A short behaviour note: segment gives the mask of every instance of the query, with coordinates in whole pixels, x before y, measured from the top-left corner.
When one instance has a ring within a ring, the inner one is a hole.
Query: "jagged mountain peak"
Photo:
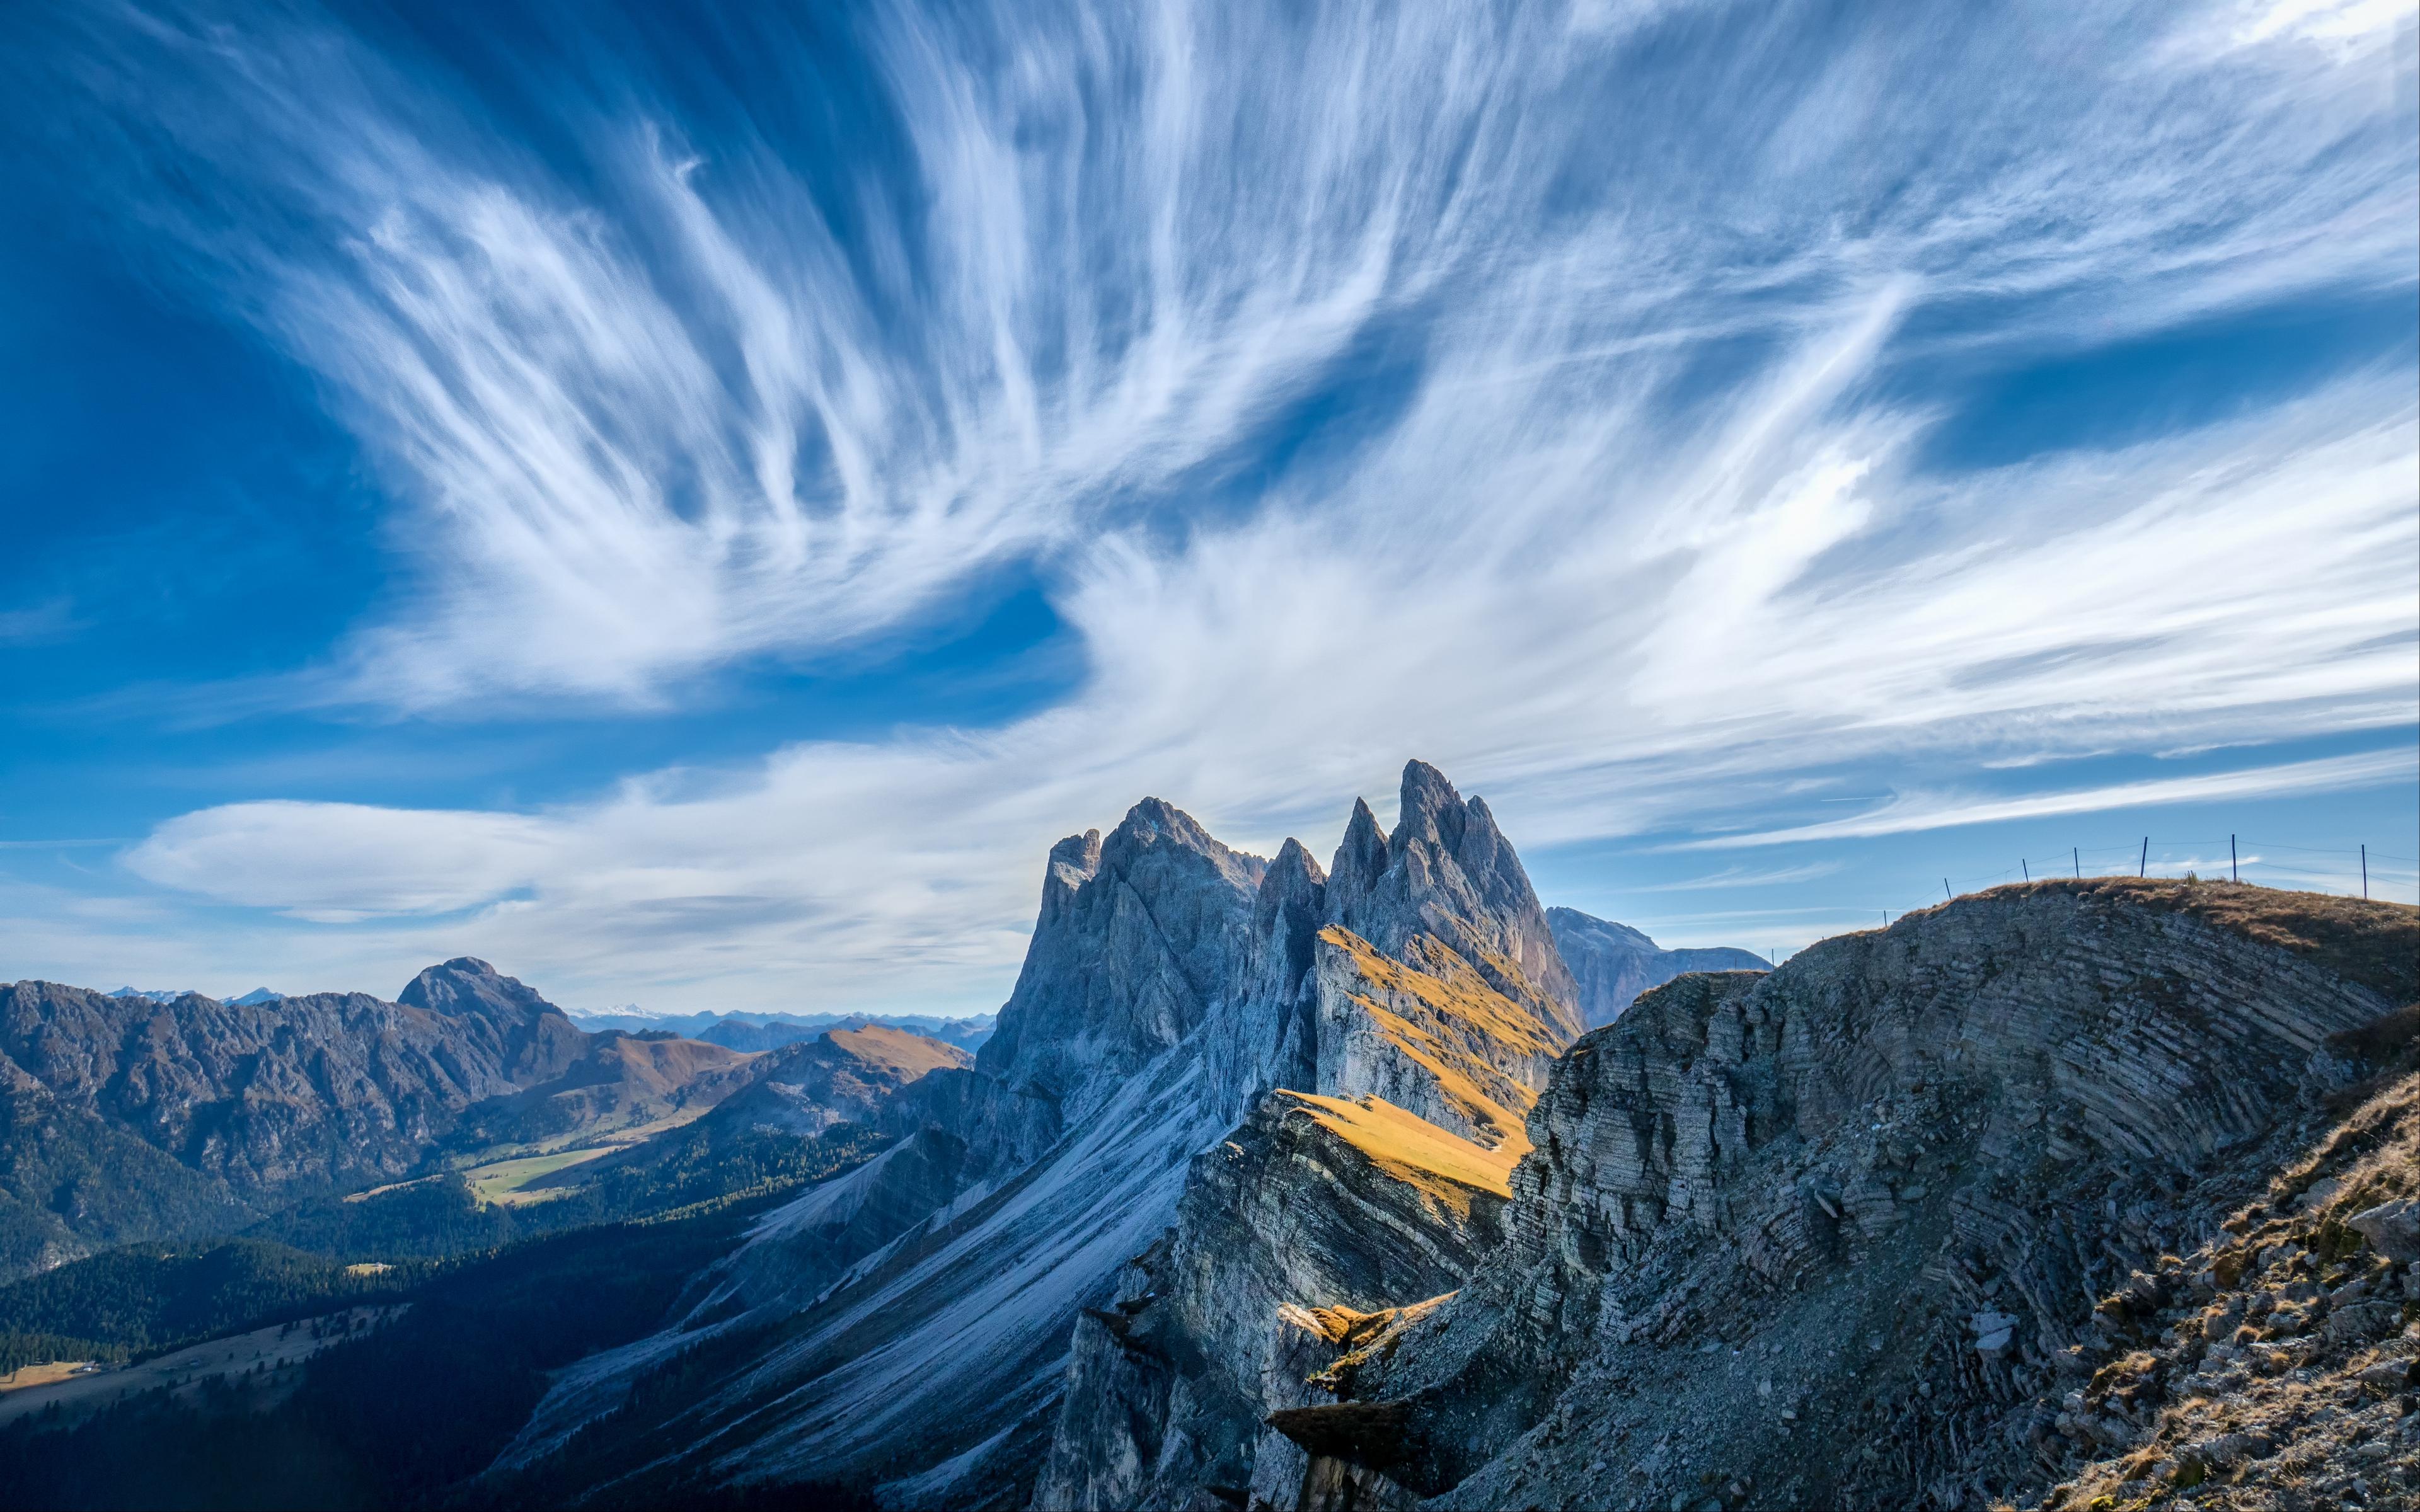
[[[1370,1301],[1407,1285],[1441,1293],[1468,1270],[1522,1147],[1521,1121],[1567,1033],[1537,981],[1561,976],[1538,903],[1485,805],[1463,799],[1433,767],[1414,765],[1398,846],[1359,802],[1331,876],[1295,841],[1267,862],[1223,846],[1182,810],[1147,798],[1106,835],[1071,837],[1051,849],[1041,909],[1016,987],[971,1071],[939,1067],[888,1101],[879,1125],[903,1136],[892,1151],[774,1214],[718,1274],[715,1305],[740,1304],[799,1344],[741,1367],[788,1395],[706,1452],[815,1467],[817,1473],[879,1476],[896,1505],[1023,1504],[1042,1437],[1085,1444],[1087,1413],[1058,1425],[1057,1370],[1078,1319],[1105,1300],[1121,1264],[1165,1234],[1196,1169],[1233,1170],[1266,1198],[1266,1223],[1201,1232],[1193,1254],[1274,1271],[1218,1328],[1201,1317],[1181,1325],[1186,1353],[1232,1354],[1246,1396],[1213,1403],[1214,1441],[1233,1446],[1261,1434],[1257,1384],[1276,1302],[1354,1300],[1326,1285],[1342,1262],[1316,1237],[1367,1220]],[[540,1455],[565,1427],[628,1396],[627,1372],[558,1389],[513,1455]],[[1101,1381],[1102,1423],[1139,1422],[1119,1377]],[[1395,942],[1393,950],[1334,924],[1340,907]],[[1113,1378],[1133,1360],[1107,1331],[1096,1352]],[[1325,1174],[1350,1165],[1354,1200],[1341,1207]],[[1199,1481],[1175,1463],[1159,1478],[1181,1493]],[[1163,1504],[1126,1494],[1094,1504]]]
[[[1046,867],[1038,928],[1047,928],[1059,920],[1078,891],[1098,872],[1102,852],[1100,831],[1095,828],[1062,840],[1051,848]]]
[[[1270,864],[1273,871],[1280,867],[1297,867],[1306,870],[1311,880],[1325,885],[1327,877],[1307,847],[1295,838],[1289,837],[1282,842],[1277,856]]]
[[[987,1074],[1077,1108],[1193,1031],[1224,992],[1268,863],[1221,844],[1189,815],[1157,797],[1139,801],[1107,837],[1092,830],[1054,845],[1047,867],[1043,903],[1024,966],[978,1063]]]
[[[1601,918],[1579,910],[1559,905],[1546,909],[1549,923],[1559,932],[1559,939],[1562,938],[1562,932],[1569,931],[1573,937],[1602,936],[1631,948],[1651,950],[1661,949],[1652,937],[1633,927],[1617,921]]]
[[[1329,881],[1333,907],[1349,908],[1368,895],[1387,871],[1389,859],[1388,838],[1364,798],[1357,797],[1343,836],[1330,867]]]
[[[1257,886],[1267,866],[1265,859],[1227,847],[1189,814],[1160,798],[1146,797],[1135,804],[1100,845],[1101,869],[1119,872],[1133,867],[1138,856],[1147,851],[1170,846],[1200,855],[1245,887]]]
[[[1263,950],[1280,949],[1294,957],[1285,985],[1296,984],[1308,964],[1310,943],[1324,911],[1327,879],[1301,842],[1289,837],[1266,869],[1257,887],[1253,906],[1254,937]]]
[[[1407,762],[1400,781],[1396,840],[1415,835],[1453,847],[1459,845],[1469,816],[1468,808],[1452,785],[1437,768],[1417,759]],[[1483,806],[1479,813],[1485,818]]]
[[[1516,855],[1481,798],[1464,799],[1438,769],[1417,759],[1406,764],[1401,782],[1398,823],[1391,836],[1381,829],[1365,801],[1357,800],[1327,888],[1326,918],[1401,961],[1420,934],[1436,938],[1461,954],[1499,992],[1536,1010],[1566,1040],[1581,1031],[1576,985],[1557,949],[1546,915]]]
[[[1048,866],[1055,872],[1063,869],[1076,874],[1074,880],[1078,885],[1097,871],[1101,855],[1101,832],[1096,828],[1091,828],[1079,834],[1068,836],[1052,846],[1048,856]]]

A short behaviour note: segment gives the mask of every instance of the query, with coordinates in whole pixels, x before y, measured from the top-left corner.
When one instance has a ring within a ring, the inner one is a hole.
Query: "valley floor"
[[[260,1389],[264,1407],[295,1383],[299,1365],[326,1348],[360,1337],[399,1316],[405,1306],[357,1307],[318,1318],[213,1339],[127,1366],[86,1369],[78,1362],[30,1366],[8,1378],[11,1385],[0,1398],[0,1428],[56,1410],[58,1415],[47,1426],[63,1427],[105,1408],[165,1387],[173,1397],[194,1397],[208,1382],[243,1381]],[[19,1385],[20,1377],[38,1378]]]

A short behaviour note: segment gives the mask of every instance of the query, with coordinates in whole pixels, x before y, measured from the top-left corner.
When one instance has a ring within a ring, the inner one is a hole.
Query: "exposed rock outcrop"
[[[876,1122],[903,1141],[880,1159],[778,1210],[701,1285],[681,1325],[566,1377],[498,1466],[511,1474],[567,1447],[592,1458],[566,1472],[616,1485],[632,1473],[696,1480],[850,1479],[883,1482],[893,1501],[964,1505],[1022,1503],[1048,1437],[1069,1338],[1082,1306],[1107,1300],[1118,1269],[1172,1221],[1188,1158],[1216,1142],[1233,1095],[1213,1084],[1206,1046],[1233,1022],[1264,862],[1223,847],[1184,813],[1145,799],[1108,837],[1076,836],[1051,850],[1035,933],[1015,992],[971,1070],[934,1070],[890,1099]],[[647,1404],[606,1443],[572,1438],[582,1425],[635,1398]]]
[[[1577,997],[1587,1027],[1596,1028],[1616,1019],[1640,994],[1689,972],[1769,969],[1769,961],[1747,950],[1730,948],[1663,949],[1641,931],[1566,907],[1554,907],[1545,911],[1558,949],[1577,984]]]
[[[1327,883],[1327,921],[1365,939],[1385,955],[1403,961],[1416,939],[1425,935],[1459,954],[1499,993],[1527,1008],[1566,1041],[1579,1031],[1575,983],[1555,945],[1544,913],[1514,853],[1481,798],[1463,799],[1436,769],[1418,761],[1407,764],[1399,790],[1399,820],[1392,835],[1380,832],[1366,804],[1357,801]]]
[[[1269,1411],[1298,1405],[1306,1358],[1325,1367],[1355,1326],[1405,1298],[1430,1298],[1452,1289],[1497,1236],[1513,1157],[1473,1145],[1373,1097],[1354,1102],[1282,1090],[1265,1096],[1244,1125],[1194,1163],[1172,1230],[1127,1266],[1109,1307],[1088,1310],[1077,1329],[1058,1429],[1032,1498],[1037,1508],[1185,1507],[1204,1493],[1235,1504],[1264,1479],[1291,1490],[1302,1473],[1301,1455],[1263,1425]]]
[[[2420,1265],[2391,1223],[2420,1202],[2420,1078],[2402,1076],[2303,1150],[2249,1203],[2226,1218],[2208,1242],[2104,1297],[2093,1314],[2108,1348],[2092,1353],[2057,1401],[2038,1400],[2021,1424],[2042,1475],[2060,1477],[2037,1504],[2046,1511],[2153,1504],[2169,1495],[2251,1512],[2313,1507],[2411,1505],[2420,1498]]]
[[[1572,1047],[1529,1118],[1535,1151],[1515,1169],[1506,1237],[1452,1302],[1404,1329],[1390,1358],[1362,1366],[1344,1399],[1287,1421],[1320,1457],[1295,1504],[1433,1497],[1443,1506],[1653,1504],[1951,1505],[2040,1491],[2052,1471],[2038,1448],[2053,1405],[2119,1354],[2129,1319],[2156,1308],[2168,1257],[2214,1242],[2218,1222],[2331,1122],[2327,1100],[2409,1043],[2396,1011],[2420,992],[2420,925],[2412,909],[2233,887],[2127,880],[2004,887],[1810,948],[1774,973],[1683,977]]]
[[[1145,799],[1110,834],[1070,837],[1050,851],[1033,939],[1015,990],[972,1070],[936,1070],[892,1097],[876,1121],[904,1142],[884,1157],[778,1211],[706,1280],[679,1328],[571,1375],[551,1394],[500,1468],[512,1473],[569,1447],[597,1458],[566,1473],[605,1484],[814,1478],[873,1481],[897,1504],[1022,1504],[1047,1459],[1043,1496],[1184,1498],[1249,1481],[1270,1399],[1262,1363],[1310,1335],[1280,1329],[1280,1306],[1369,1311],[1448,1290],[1490,1238],[1527,1107],[1579,1021],[1542,907],[1482,802],[1466,802],[1430,767],[1411,764],[1393,837],[1361,805],[1335,867],[1343,891],[1292,841],[1271,863],[1227,849],[1178,810]],[[1132,1354],[1111,1320],[1139,1318],[1166,1358]],[[626,1399],[648,1404],[608,1436],[576,1431]],[[1249,1227],[1281,1216],[1297,1237],[1270,1243]],[[1125,1449],[1092,1441],[1118,1418]],[[1082,1470],[1125,1454],[1129,1472]]]
[[[1096,1108],[1112,1087],[1192,1034],[1231,995],[1264,860],[1222,846],[1185,812],[1148,797],[1103,841],[1094,832],[1062,841],[1050,851],[1038,920],[1016,988],[999,1014],[999,1027],[979,1052],[979,1067],[994,1079],[1060,1102],[1064,1122],[1078,1121]]]
[[[1306,1405],[1302,1363],[1356,1333],[1357,1321],[1451,1290],[1496,1238],[1504,1181],[1526,1145],[1521,1121],[1576,1024],[1570,985],[1525,872],[1481,801],[1465,802],[1435,769],[1415,762],[1405,768],[1393,836],[1358,802],[1327,879],[1291,841],[1268,872],[1255,905],[1244,1008],[1224,1047],[1242,1094],[1258,1100],[1240,1127],[1193,1165],[1173,1230],[1126,1270],[1113,1309],[1089,1311],[1074,1338],[1066,1396],[1032,1503],[1041,1508],[1178,1507],[1300,1482],[1305,1457],[1264,1424],[1271,1412]]]

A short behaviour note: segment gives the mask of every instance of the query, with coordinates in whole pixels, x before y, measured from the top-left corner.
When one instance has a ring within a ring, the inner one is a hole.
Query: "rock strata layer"
[[[1438,1505],[1957,1505],[2042,1495],[2064,1465],[2040,1438],[2063,1396],[2121,1361],[2138,1322],[2170,1306],[2177,1259],[2215,1243],[2223,1220],[2335,1123],[2343,1096],[2409,1050],[2420,938],[2414,910],[2247,888],[2124,881],[2005,887],[1811,948],[1775,972],[1682,977],[1572,1046],[1528,1119],[1534,1150],[1514,1171],[1504,1238],[1451,1302],[1404,1329],[1389,1357],[1358,1369],[1348,1393],[1291,1421],[1312,1463],[1284,1507],[1434,1501]],[[2110,1431],[2134,1443],[2149,1420],[2138,1409]]]
[[[1123,1272],[1112,1306],[1089,1310],[1075,1331],[1063,1405],[1032,1503],[1042,1508],[1187,1507],[1206,1497],[1232,1503],[1300,1481],[1306,1460],[1292,1441],[1267,1428],[1270,1413],[1307,1405],[1305,1360],[1321,1363],[1365,1320],[1450,1291],[1497,1241],[1509,1174],[1527,1144],[1521,1125],[1558,1053],[1577,1030],[1573,990],[1525,872],[1481,800],[1464,800],[1435,769],[1415,762],[1404,772],[1393,835],[1359,802],[1326,878],[1292,841],[1266,872],[1254,911],[1244,1002],[1227,1046],[1249,1111],[1238,1128],[1192,1164],[1172,1229]]]

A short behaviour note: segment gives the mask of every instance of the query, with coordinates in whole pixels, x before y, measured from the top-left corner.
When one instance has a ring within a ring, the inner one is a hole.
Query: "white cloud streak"
[[[1873,837],[2056,815],[2358,789],[2400,781],[2420,782],[2420,752],[2393,749],[2243,769],[2106,785],[2095,788],[1991,798],[1906,794],[1870,812],[1819,824],[1718,837],[1665,847],[1676,851],[1715,850]]]
[[[906,634],[988,570],[1036,564],[1087,662],[1072,697],[998,729],[792,746],[704,794],[674,773],[536,811],[423,813],[335,804],[234,804],[178,818],[127,856],[146,879],[240,907],[349,922],[365,954],[473,947],[624,996],[664,990],[768,1001],[806,977],[845,998],[998,983],[1021,945],[1039,846],[1156,791],[1248,844],[1325,834],[1414,753],[1484,789],[1525,845],[1673,826],[1781,794],[1796,773],[1876,756],[2011,764],[2080,750],[2297,737],[2413,719],[2415,416],[2408,370],[2336,373],[2303,394],[2138,442],[1942,472],[1918,449],[1940,414],[1893,382],[2320,290],[2409,289],[2419,207],[2390,33],[2340,6],[2252,19],[2222,6],[1883,16],[1826,34],[1796,8],[1622,4],[1590,9],[1228,7],[892,13],[867,51],[898,141],[856,166],[793,162],[768,135],[694,131],[652,91],[542,100],[586,147],[579,173],[496,145],[473,106],[409,79],[323,25],[157,29],[96,50],[87,86],[151,123],[152,146],[296,239],[181,209],[170,221],[228,298],[314,369],[390,475],[411,591],[369,620],[307,696],[459,715],[530,697],[660,704],[715,666]],[[1297,399],[1340,385],[1359,420],[1258,485]],[[244,100],[146,89],[147,69],[208,54],[244,73]]]

